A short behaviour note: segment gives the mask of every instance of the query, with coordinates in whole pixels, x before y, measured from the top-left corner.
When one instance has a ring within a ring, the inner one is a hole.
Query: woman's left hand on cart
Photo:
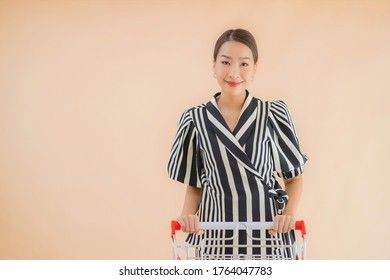
[[[276,215],[273,220],[273,228],[269,230],[269,234],[271,235],[275,235],[278,233],[286,233],[293,229],[294,229],[296,220],[294,216],[293,215],[283,214],[281,215]]]

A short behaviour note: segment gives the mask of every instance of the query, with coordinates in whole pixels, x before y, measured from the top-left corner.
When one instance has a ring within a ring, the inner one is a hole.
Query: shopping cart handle
[[[299,220],[301,221],[296,221],[295,226],[295,230],[299,230],[301,233],[302,238],[306,235],[306,231],[305,224],[303,220]],[[180,223],[177,221],[172,220],[171,223],[171,236],[172,238],[175,234],[177,230],[178,232],[181,228]],[[271,224],[272,226],[272,223]]]

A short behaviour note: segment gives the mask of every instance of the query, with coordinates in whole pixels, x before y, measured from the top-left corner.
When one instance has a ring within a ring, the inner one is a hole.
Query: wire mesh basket
[[[177,240],[176,231],[180,230],[180,224],[176,221],[171,221],[171,232],[173,255],[173,259],[177,260],[182,259],[179,254],[179,251],[184,252],[185,259],[190,260],[194,259],[199,260],[255,260],[259,259],[272,260],[295,260],[299,259],[302,260],[306,258],[306,230],[304,221],[296,221],[294,230],[300,232],[300,241],[295,240],[290,244],[286,244],[281,233],[274,236],[268,235],[270,237],[255,237],[252,232],[272,229],[273,222],[200,222],[200,228],[204,231],[218,230],[221,231],[229,231],[233,234],[227,237],[206,237],[208,234],[202,234],[199,244],[195,245],[186,242],[179,244]],[[238,238],[240,232],[247,235],[248,240],[251,240],[250,244],[240,244],[233,241]]]

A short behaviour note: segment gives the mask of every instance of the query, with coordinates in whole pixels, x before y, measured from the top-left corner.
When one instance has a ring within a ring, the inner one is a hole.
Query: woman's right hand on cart
[[[203,233],[204,232],[200,229],[199,222],[199,217],[196,215],[189,214],[187,215],[182,215],[177,218],[177,220],[179,223],[183,232],[190,233],[194,233],[199,235]]]

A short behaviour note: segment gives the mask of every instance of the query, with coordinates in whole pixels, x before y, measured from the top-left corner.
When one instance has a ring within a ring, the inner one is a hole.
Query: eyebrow
[[[240,57],[239,59],[243,60],[248,59],[250,60],[250,57]],[[221,55],[221,57],[225,57],[229,59],[231,59],[231,57],[226,55]]]

